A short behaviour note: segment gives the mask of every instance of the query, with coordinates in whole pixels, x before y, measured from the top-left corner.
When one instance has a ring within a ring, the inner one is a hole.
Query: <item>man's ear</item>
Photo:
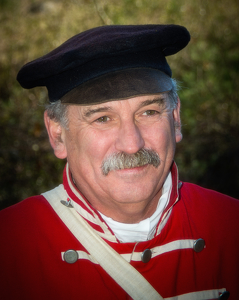
[[[175,133],[175,137],[176,143],[180,142],[182,139],[181,126],[180,111],[181,103],[179,97],[178,100],[177,107],[174,109],[173,114],[174,119]]]
[[[64,135],[64,130],[60,124],[60,123],[55,121],[48,116],[47,111],[45,111],[44,116],[44,120],[45,124],[48,134],[50,143],[54,151],[55,156],[58,158],[63,159],[67,157],[67,151],[65,146]]]

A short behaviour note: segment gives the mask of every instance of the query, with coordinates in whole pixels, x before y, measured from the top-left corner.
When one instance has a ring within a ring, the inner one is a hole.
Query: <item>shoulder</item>
[[[224,206],[230,204],[236,207],[239,207],[239,200],[213,190],[208,189],[198,186],[199,185],[184,182],[181,187],[180,192],[183,198],[188,199],[188,200],[192,198],[196,201],[200,201],[201,205],[202,204],[214,205],[215,204]]]
[[[13,218],[10,220],[14,222],[15,219],[20,219],[24,220],[26,216],[30,217],[33,214],[39,214],[41,210],[48,206],[47,202],[43,196],[41,195],[37,195],[39,196],[33,196],[26,199],[1,211],[0,212],[0,218],[1,222],[9,220],[9,218]]]
[[[51,222],[54,218],[54,211],[46,200],[42,195],[37,196],[33,196],[22,201],[1,211],[0,212],[0,233],[1,239],[6,239],[14,237],[17,239],[24,234],[26,236],[34,235],[39,229],[42,224]]]
[[[194,216],[200,220],[208,221],[217,223],[219,227],[227,224],[227,226],[238,227],[239,209],[239,200],[212,190],[206,189],[194,184],[187,183],[183,183],[180,192],[180,199],[187,210],[190,214]]]

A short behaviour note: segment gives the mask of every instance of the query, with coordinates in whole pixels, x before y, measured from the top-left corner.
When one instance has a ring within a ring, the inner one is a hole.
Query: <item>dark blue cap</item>
[[[76,88],[81,88],[100,78],[109,78],[110,74],[114,73],[123,72],[123,70],[139,70],[138,75],[141,69],[159,71],[161,77],[170,78],[172,73],[165,57],[176,53],[185,47],[190,40],[190,35],[186,28],[178,25],[115,25],[111,26],[104,26],[91,29],[74,36],[58,47],[49,53],[23,66],[18,74],[17,79],[23,88],[29,89],[38,86],[46,86],[48,90],[49,100],[52,102],[61,99],[68,93]],[[92,103],[92,100],[84,99],[85,104]],[[80,98],[73,103],[81,103]],[[93,102],[100,102],[98,98]]]

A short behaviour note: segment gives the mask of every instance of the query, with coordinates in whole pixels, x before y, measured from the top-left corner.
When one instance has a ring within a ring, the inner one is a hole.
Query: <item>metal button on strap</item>
[[[75,263],[78,259],[78,255],[77,251],[73,250],[67,250],[64,254],[63,256],[65,261],[70,264],[71,264]]]
[[[194,243],[193,248],[195,252],[200,252],[204,249],[205,245],[205,241],[201,238],[197,239]]]
[[[141,256],[141,258],[142,262],[147,263],[149,262],[152,256],[152,253],[150,249],[145,249],[147,250],[144,250]]]
[[[70,201],[61,200],[60,202],[62,202],[60,203],[67,207],[72,208],[73,208],[73,207],[70,202]]]
[[[227,291],[224,292],[220,295],[218,299],[221,300],[225,300],[229,299],[230,293]]]

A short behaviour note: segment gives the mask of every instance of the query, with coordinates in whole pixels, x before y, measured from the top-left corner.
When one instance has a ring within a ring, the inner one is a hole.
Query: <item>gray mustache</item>
[[[157,154],[154,150],[148,149],[142,149],[137,152],[138,153],[132,154],[128,154],[123,152],[121,153],[116,153],[111,155],[104,160],[101,167],[102,169],[102,173],[106,176],[111,171],[125,169],[133,168],[146,165],[146,164],[150,164],[154,166],[156,168],[158,167],[160,163],[160,159],[158,153]]]

